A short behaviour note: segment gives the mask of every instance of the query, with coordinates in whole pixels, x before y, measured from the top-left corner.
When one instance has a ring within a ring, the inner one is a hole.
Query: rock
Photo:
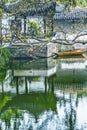
[[[82,49],[86,50],[87,48],[87,44],[85,45],[84,45],[81,43],[77,43],[71,46],[75,49]]]

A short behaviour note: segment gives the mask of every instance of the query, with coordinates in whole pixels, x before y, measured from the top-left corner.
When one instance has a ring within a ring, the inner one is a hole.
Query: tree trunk
[[[53,35],[54,27],[54,20],[52,16],[51,23],[51,32]]]
[[[43,20],[44,24],[44,37],[46,37],[46,18],[44,16]]]
[[[0,17],[0,47],[2,44],[2,17]]]
[[[24,35],[26,35],[26,16],[24,16]]]

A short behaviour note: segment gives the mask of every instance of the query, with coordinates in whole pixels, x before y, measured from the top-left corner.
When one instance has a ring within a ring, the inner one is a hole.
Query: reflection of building
[[[86,60],[81,58],[75,59],[74,59],[70,58],[72,59],[67,59],[65,60],[61,59],[61,60],[57,67],[57,71],[56,75],[58,76],[55,77],[53,83],[54,81],[54,86],[56,86],[61,89],[67,89],[71,90],[69,89],[75,90],[75,89],[79,90],[77,89],[82,89],[86,87],[87,85],[87,62]]]
[[[16,86],[19,86],[20,88],[20,82],[22,78],[22,82],[26,85],[23,85],[27,87],[27,91],[29,92],[30,91],[38,91],[36,90],[43,91],[47,91],[47,85],[48,87],[47,81],[47,77],[49,77],[55,74],[56,72],[56,61],[52,59],[48,58],[49,59],[43,59],[32,61],[30,62],[29,60],[26,64],[25,61],[21,65],[21,67],[19,64],[19,67],[15,65],[17,65],[20,63],[17,64],[17,61],[13,61],[14,66],[13,67],[12,72],[13,70],[13,76],[16,80]]]
[[[47,77],[52,75],[56,73],[56,60],[50,58],[46,59],[41,59],[34,61],[29,62],[31,61],[27,61],[27,64],[25,60],[23,61],[25,62],[21,61],[13,61],[13,66],[14,64],[13,68],[13,72],[15,77],[18,76],[36,76]]]
[[[10,91],[10,92],[19,94],[20,93],[29,93],[31,91],[43,91],[43,92],[47,91],[48,85],[47,81],[47,77],[49,77],[55,74],[56,72],[56,60],[50,58],[46,59],[46,58],[44,59],[39,59],[34,61],[26,60],[22,61],[24,60],[14,60],[9,64],[11,65],[11,69],[6,79],[3,84],[3,88],[4,92],[6,92]],[[9,78],[9,74],[11,75]]]
[[[87,61],[83,58],[84,59],[80,58],[82,59],[69,60],[64,60],[66,61],[62,60],[61,67],[61,69],[68,69],[66,70],[73,69],[85,69],[87,65]]]
[[[11,101],[5,105],[5,109],[4,111],[4,107],[2,110],[4,114],[4,112],[6,109],[8,113],[8,108],[12,109],[10,110],[15,110],[12,108],[15,108],[21,110],[21,111],[26,109],[29,113],[33,115],[37,122],[37,120],[38,116],[45,111],[47,111],[47,112],[51,111],[56,113],[56,105],[57,99],[55,95],[51,90],[49,93],[47,86],[48,88],[47,81],[47,77],[49,77],[55,74],[56,72],[56,61],[51,59],[41,59],[43,60],[35,61],[31,61],[33,63],[30,63],[30,61],[23,61],[19,61],[22,62],[21,66],[19,65],[18,60],[16,63],[16,60],[12,62],[13,68],[10,69],[12,69],[13,79],[8,82],[8,81],[5,83],[3,85],[4,90],[3,93],[7,91],[5,90],[8,89],[8,92],[15,93],[12,96]],[[34,73],[29,73],[29,69],[31,72],[31,68],[32,69]],[[20,73],[17,72],[21,71],[20,72]],[[9,89],[7,88],[8,86],[9,88]]]

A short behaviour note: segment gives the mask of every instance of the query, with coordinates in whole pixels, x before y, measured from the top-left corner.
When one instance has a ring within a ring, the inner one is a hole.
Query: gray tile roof
[[[23,4],[21,6],[21,1],[19,0],[16,2],[11,4],[11,3],[5,6],[7,7],[5,8],[8,13],[16,12],[18,15],[23,15],[30,16],[39,15],[43,16],[43,13],[46,17],[49,13],[53,13],[51,12],[55,13],[54,18],[55,20],[59,19],[57,20],[70,19],[86,19],[87,17],[87,8],[81,8],[77,7],[70,10],[71,11],[67,11],[65,10],[66,6],[67,5],[59,4],[59,5],[54,2],[42,3],[39,4],[39,3],[36,4],[35,2],[32,6],[31,3],[28,2],[28,0],[25,0],[25,2],[22,0]],[[23,5],[23,8],[20,7]]]
[[[33,16],[38,15],[43,16],[43,15],[47,16],[48,14],[52,12],[55,13],[55,11],[56,3],[54,2],[40,3],[36,3],[38,2],[34,3],[30,2],[27,0],[25,1],[18,1],[14,3],[10,4],[12,3],[6,5],[5,7],[5,11],[9,13],[13,13],[14,15],[14,13],[18,15],[18,16],[22,15],[29,16]]]
[[[70,11],[62,12],[64,11],[60,12],[56,12],[54,18],[54,19],[58,20],[56,19],[60,20],[65,19],[83,19],[87,18],[87,8],[76,8]]]

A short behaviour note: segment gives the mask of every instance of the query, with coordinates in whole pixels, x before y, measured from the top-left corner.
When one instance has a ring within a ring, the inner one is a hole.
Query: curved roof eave
[[[23,0],[21,4],[21,1],[18,1],[18,2],[11,4],[12,3],[5,5],[5,11],[8,13],[17,14],[15,15],[22,16],[27,16],[42,15],[48,15],[50,12],[55,13],[56,5],[56,3],[55,2],[41,3],[33,3],[27,2],[25,3],[27,4],[23,3]]]

